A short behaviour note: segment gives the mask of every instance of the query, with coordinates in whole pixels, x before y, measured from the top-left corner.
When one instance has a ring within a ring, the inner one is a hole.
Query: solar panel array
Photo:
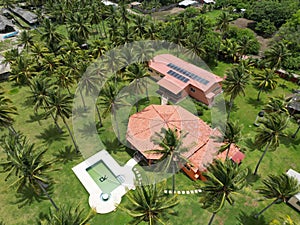
[[[168,64],[167,65],[167,66],[185,75],[190,78],[191,78],[196,81],[205,85],[206,85],[210,82],[209,81],[203,78],[202,78],[199,76],[184,69],[175,65],[176,64],[170,63]]]
[[[186,83],[190,80],[189,79],[183,76],[172,70],[169,70],[167,73],[172,76],[185,83]]]

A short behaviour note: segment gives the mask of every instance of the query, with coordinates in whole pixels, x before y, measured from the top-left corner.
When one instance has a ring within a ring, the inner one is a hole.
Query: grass
[[[284,204],[273,206],[262,215],[258,221],[252,219],[252,213],[257,212],[273,200],[256,201],[262,197],[255,192],[255,188],[261,184],[261,179],[271,173],[276,174],[284,172],[290,168],[300,171],[300,156],[297,148],[300,143],[300,137],[295,139],[284,138],[276,151],[267,153],[259,170],[260,180],[250,178],[248,187],[244,190],[244,194],[236,197],[236,202],[234,206],[227,205],[217,216],[214,224],[239,225],[267,224],[273,219],[281,216],[290,215],[298,224],[300,221],[299,214],[289,206]],[[25,87],[18,87],[3,81],[1,85],[17,107],[20,115],[16,116],[15,128],[26,134],[32,142],[36,143],[38,149],[47,148],[46,159],[54,158],[59,151],[72,144],[65,128],[65,132],[61,137],[56,131],[51,118],[41,121],[41,127],[33,116],[32,106],[26,100],[29,89]],[[245,97],[241,96],[236,98],[234,110],[231,115],[233,120],[239,120],[243,127],[243,140],[240,146],[246,149],[246,157],[241,167],[253,169],[261,154],[259,150],[254,150],[252,143],[256,128],[252,125],[256,116],[270,96],[289,93],[298,87],[294,84],[287,82],[287,89],[278,86],[274,93],[262,93],[261,102],[256,101],[257,90],[252,85],[248,85]],[[23,224],[34,224],[40,212],[46,213],[51,205],[47,199],[40,202],[35,201],[20,208],[17,207],[23,202],[15,203],[21,199],[16,197],[15,190],[7,187],[14,179],[4,182],[5,174],[0,173],[0,199],[1,197],[0,209],[5,223],[14,225]],[[57,204],[63,204],[68,203],[72,205],[80,204],[84,209],[89,210],[88,199],[88,194],[70,168],[81,162],[84,158],[80,157],[64,163],[60,162],[56,163],[53,167],[61,169],[57,172],[51,172],[54,181],[53,190],[51,195]],[[170,218],[170,224],[207,224],[211,213],[201,208],[199,202],[199,196],[195,195],[179,195],[180,203],[176,208],[179,216]],[[116,160],[122,165],[131,157],[125,150],[119,150],[118,144],[114,141],[116,137],[112,130],[110,116],[104,119],[104,128],[99,130],[101,139],[107,140],[106,144],[107,149]],[[123,224],[129,221],[131,217],[118,210],[109,214],[95,216],[89,224]],[[179,172],[176,176],[176,190],[191,190],[195,188],[196,183],[191,181],[186,175]],[[231,65],[220,62],[217,67],[213,68],[213,72],[221,76]],[[296,125],[291,123],[286,132],[289,137],[295,131]],[[209,121],[211,116],[209,110],[204,110],[203,120]],[[171,181],[170,178],[167,182],[167,188],[171,190]],[[150,101],[159,104],[159,99],[154,98]],[[4,159],[5,155],[1,150],[0,159]],[[140,105],[141,109],[149,103],[145,102]],[[123,197],[122,202],[128,201]],[[63,128],[63,123],[59,120],[60,124]],[[17,211],[18,217],[14,216]],[[68,124],[72,125],[70,119]],[[135,112],[133,108],[131,113]]]

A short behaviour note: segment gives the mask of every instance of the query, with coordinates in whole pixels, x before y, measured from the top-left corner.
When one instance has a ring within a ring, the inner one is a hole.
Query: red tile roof
[[[182,155],[188,158],[192,158],[195,152],[196,152],[200,149],[206,149],[205,147],[209,141],[209,138],[213,130],[203,121],[196,116],[179,106],[175,105],[150,105],[140,112],[130,116],[127,131],[127,140],[148,159],[160,159],[162,155],[146,153],[147,150],[160,149],[158,145],[154,144],[152,140],[156,133],[160,133],[161,128],[166,128],[177,129],[177,130],[187,134],[183,141],[183,147],[190,149]],[[213,150],[215,154],[217,150]]]

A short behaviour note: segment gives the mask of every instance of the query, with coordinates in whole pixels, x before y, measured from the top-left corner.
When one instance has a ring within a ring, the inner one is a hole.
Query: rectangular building
[[[175,103],[179,102],[187,96],[189,96],[209,106],[213,103],[214,97],[222,91],[221,87],[221,83],[223,79],[216,75],[210,72],[183,60],[170,54],[162,54],[154,57],[148,64],[151,75],[156,79],[159,86],[159,93],[171,101]]]

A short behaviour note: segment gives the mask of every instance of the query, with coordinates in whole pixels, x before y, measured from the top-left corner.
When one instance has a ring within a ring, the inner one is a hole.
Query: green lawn
[[[1,85],[17,107],[20,114],[16,117],[15,128],[21,131],[29,137],[30,141],[35,142],[38,148],[47,148],[46,157],[50,159],[59,150],[72,144],[65,128],[63,135],[58,134],[51,119],[41,120],[41,127],[35,120],[32,107],[26,100],[29,88],[23,87],[18,87],[3,81]],[[236,202],[234,206],[226,206],[217,216],[214,224],[237,225],[263,225],[268,223],[274,218],[289,215],[298,223],[300,223],[299,213],[285,204],[272,206],[258,221],[252,219],[251,214],[258,211],[272,201],[256,201],[260,198],[254,189],[260,184],[260,180],[256,181],[249,179],[249,186],[244,190],[244,194],[236,197]],[[285,83],[289,86],[285,89],[279,87],[273,92],[267,94],[263,93],[261,102],[256,101],[257,90],[250,84],[247,88],[245,97],[241,96],[236,99],[232,118],[238,120],[244,125],[242,147],[246,149],[246,157],[241,166],[253,169],[262,152],[253,149],[252,142],[256,129],[253,125],[256,116],[266,102],[268,97],[280,94],[288,94],[297,87],[294,83]],[[1,201],[0,206],[1,216],[5,223],[11,225],[35,224],[39,213],[47,213],[51,205],[49,201],[45,200],[38,202],[34,200],[29,204],[19,208],[22,202],[16,203],[20,198],[15,197],[15,190],[8,187],[12,180],[4,182],[5,174],[0,173],[0,197]],[[87,211],[89,210],[87,192],[73,173],[71,168],[81,162],[84,158],[79,158],[65,164],[57,163],[53,166],[61,170],[50,173],[54,180],[52,195],[54,200],[58,204],[70,203],[75,206],[79,204]],[[276,152],[268,152],[258,172],[263,179],[270,173],[277,174],[284,172],[290,168],[300,171],[300,157],[299,153],[300,135],[296,139],[284,138]],[[207,224],[211,215],[208,211],[201,209],[198,195],[179,195],[180,203],[176,208],[179,215],[170,219],[170,224],[187,224],[198,225]],[[110,116],[104,120],[104,128],[100,129],[100,137],[107,140],[108,150],[121,165],[131,158],[125,150],[119,151],[113,141],[115,136],[111,127]],[[103,224],[124,224],[130,220],[129,216],[120,211],[104,215],[95,215],[90,224],[94,225]],[[176,186],[178,190],[191,190],[195,188],[196,183],[192,181],[182,173],[177,173],[176,178]],[[212,71],[221,76],[230,65],[220,62]],[[290,136],[297,129],[295,124],[291,123],[286,133]],[[210,121],[210,110],[205,110],[202,119]],[[152,98],[152,102],[159,104],[159,99]],[[171,190],[171,183],[169,179],[166,186]],[[4,159],[5,155],[1,150],[0,159]],[[63,123],[59,120],[60,124],[63,128]],[[141,110],[144,105],[140,105]],[[127,201],[124,197],[122,201]]]

